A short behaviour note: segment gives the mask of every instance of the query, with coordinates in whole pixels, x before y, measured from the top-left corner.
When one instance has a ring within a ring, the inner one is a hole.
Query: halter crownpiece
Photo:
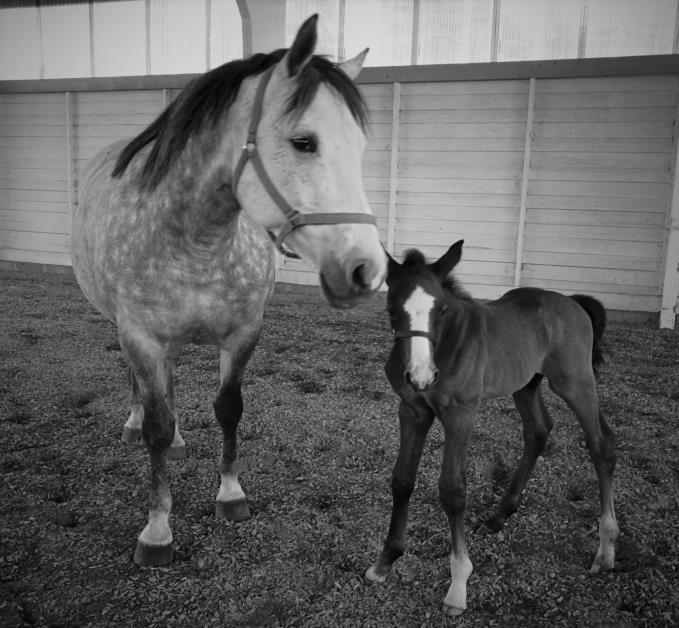
[[[257,88],[247,138],[233,175],[232,189],[235,196],[240,178],[247,162],[251,161],[260,181],[269,195],[284,215],[286,220],[277,236],[269,229],[267,232],[280,252],[287,257],[299,259],[299,255],[285,249],[282,244],[286,237],[297,228],[308,225],[323,225],[353,223],[377,224],[375,217],[371,214],[347,212],[335,213],[317,213],[305,214],[295,210],[281,194],[269,176],[259,155],[256,144],[256,132],[261,119],[264,96],[266,88],[276,66],[274,65],[264,72]]]

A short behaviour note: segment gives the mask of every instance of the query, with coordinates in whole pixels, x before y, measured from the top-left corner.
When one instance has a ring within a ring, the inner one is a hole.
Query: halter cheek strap
[[[256,132],[261,119],[264,96],[266,88],[276,66],[274,65],[264,72],[257,88],[246,142],[242,149],[241,154],[233,175],[232,190],[236,194],[239,181],[246,164],[251,161],[260,181],[269,195],[284,215],[286,219],[277,236],[272,232],[268,232],[279,251],[287,257],[299,259],[299,255],[283,248],[283,241],[293,230],[306,225],[323,225],[347,223],[362,223],[376,225],[376,218],[370,214],[346,212],[340,213],[323,213],[303,214],[293,208],[277,189],[267,172],[257,150],[256,141]]]

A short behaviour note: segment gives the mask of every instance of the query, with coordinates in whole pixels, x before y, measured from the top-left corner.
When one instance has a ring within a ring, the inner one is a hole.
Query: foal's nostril
[[[437,382],[439,377],[439,373],[438,369],[433,371],[432,384]]]

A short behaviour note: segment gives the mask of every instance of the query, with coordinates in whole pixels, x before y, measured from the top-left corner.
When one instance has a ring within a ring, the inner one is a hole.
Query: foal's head
[[[434,359],[434,349],[440,334],[441,322],[447,310],[447,293],[444,285],[448,279],[448,275],[460,259],[463,241],[461,240],[450,247],[448,251],[437,261],[427,265],[425,257],[420,251],[414,249],[407,252],[404,261],[400,264],[389,256],[387,282],[388,289],[387,300],[387,308],[395,335],[395,350],[399,352],[405,380],[418,391],[423,391],[438,380],[438,372]]]

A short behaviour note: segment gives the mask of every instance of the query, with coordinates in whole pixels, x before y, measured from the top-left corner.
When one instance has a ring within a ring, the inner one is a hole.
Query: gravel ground
[[[245,375],[245,411],[240,429],[241,481],[251,503],[252,519],[236,524],[214,519],[220,432],[210,408],[218,383],[218,357],[215,348],[188,346],[178,368],[177,405],[189,457],[171,464],[175,561],[166,568],[140,569],[130,559],[146,517],[148,459],[143,445],[119,442],[129,403],[125,372],[114,328],[85,301],[71,276],[1,270],[0,324],[0,626],[87,626],[664,626],[679,625],[679,332],[661,331],[646,323],[611,323],[606,335],[607,361],[600,378],[601,406],[617,436],[616,509],[621,530],[616,571],[592,577],[587,571],[596,550],[597,484],[575,420],[560,399],[546,395],[556,425],[545,456],[540,459],[519,510],[498,536],[479,537],[470,532],[497,502],[521,450],[520,419],[509,398],[483,405],[469,456],[467,526],[470,553],[475,569],[469,581],[469,609],[455,621],[443,617],[440,606],[448,584],[448,528],[438,501],[437,484],[443,437],[438,425],[432,430],[423,458],[411,510],[407,551],[385,586],[364,586],[361,575],[376,557],[387,529],[390,506],[390,476],[397,449],[397,401],[381,370],[391,343],[382,294],[368,305],[346,312],[331,311],[315,289],[280,285],[267,312],[265,332]]]

